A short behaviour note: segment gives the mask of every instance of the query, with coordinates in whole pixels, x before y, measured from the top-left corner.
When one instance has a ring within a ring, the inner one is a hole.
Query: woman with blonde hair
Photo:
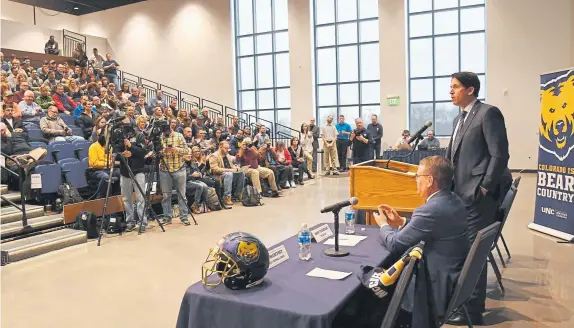
[[[185,125],[186,121],[189,121],[189,116],[188,112],[184,110],[180,110],[178,113],[178,117],[177,118],[180,124],[181,125]]]
[[[172,109],[170,107],[166,107],[164,110],[164,115],[166,118],[166,120],[171,121],[171,119],[177,119],[173,114]]]

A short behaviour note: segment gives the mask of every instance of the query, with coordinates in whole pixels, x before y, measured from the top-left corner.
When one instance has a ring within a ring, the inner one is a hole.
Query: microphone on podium
[[[354,197],[351,197],[350,199],[333,204],[321,209],[320,213],[323,213],[332,212],[336,210],[340,210],[341,208],[353,205],[356,205],[358,202],[358,198]]]
[[[419,129],[415,134],[411,136],[407,142],[409,144],[410,144],[415,141],[421,136],[423,132],[429,128],[431,125],[432,127],[432,122],[428,121],[427,121],[422,128]]]

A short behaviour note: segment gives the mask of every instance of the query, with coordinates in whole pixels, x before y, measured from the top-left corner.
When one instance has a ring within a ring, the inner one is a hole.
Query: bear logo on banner
[[[546,152],[554,155],[561,162],[565,160],[574,148],[574,71],[570,70],[565,74],[560,76],[541,85],[541,101],[540,136],[540,148]]]

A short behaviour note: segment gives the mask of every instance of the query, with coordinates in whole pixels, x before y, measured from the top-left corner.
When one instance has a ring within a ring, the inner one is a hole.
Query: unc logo
[[[259,256],[259,251],[257,243],[254,241],[240,241],[238,244],[236,254],[241,261],[246,264],[250,264],[258,260]]]
[[[554,215],[554,209],[547,207],[542,207],[541,211],[544,213],[552,215]]]
[[[570,152],[574,147],[574,71],[570,70],[565,74],[547,83],[541,85],[541,119],[539,128],[540,134],[540,148],[546,152],[555,155],[558,160],[563,161],[567,158]]]

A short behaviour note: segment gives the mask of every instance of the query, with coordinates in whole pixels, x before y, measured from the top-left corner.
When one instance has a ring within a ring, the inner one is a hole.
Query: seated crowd
[[[297,137],[292,138],[289,145],[279,141],[274,148],[268,129],[259,122],[253,132],[249,126],[242,126],[238,117],[234,117],[232,124],[226,126],[222,117],[216,117],[206,108],[178,108],[177,99],[168,100],[161,90],[157,90],[154,98],[149,102],[141,87],[132,88],[125,82],[118,87],[110,81],[117,81],[116,69],[119,65],[108,55],[101,68],[76,66],[71,68],[67,63],[44,62],[41,68],[34,69],[26,58],[22,66],[16,57],[7,63],[0,52],[2,64],[1,78],[2,98],[2,152],[10,156],[7,160],[27,165],[42,159],[52,161],[51,157],[45,159],[46,149],[32,147],[29,142],[72,142],[83,139],[92,142],[88,154],[89,167],[86,173],[87,181],[97,182],[96,197],[104,197],[110,171],[113,184],[118,185],[126,205],[128,227],[134,227],[134,206],[132,200],[134,189],[137,197],[136,206],[140,219],[143,213],[143,197],[134,186],[124,165],[130,166],[136,181],[144,188],[145,174],[149,169],[154,149],[161,149],[162,160],[159,166],[159,185],[163,194],[162,206],[164,213],[171,213],[171,191],[177,190],[188,199],[180,199],[180,212],[183,223],[188,224],[185,201],[193,199],[191,210],[195,214],[210,210],[205,205],[209,197],[209,189],[214,188],[222,208],[229,208],[236,202],[241,201],[244,185],[249,183],[264,197],[278,197],[282,189],[295,188],[297,184],[303,185],[303,177],[315,178],[311,171],[311,157]],[[130,126],[135,133],[124,144],[120,151],[127,164],[117,158],[106,157],[105,125],[112,119],[120,119],[122,126]],[[154,147],[148,134],[155,121],[166,121],[161,137],[162,147]],[[29,130],[41,130],[41,137],[28,137]],[[170,215],[164,215],[166,224],[171,221]]]

